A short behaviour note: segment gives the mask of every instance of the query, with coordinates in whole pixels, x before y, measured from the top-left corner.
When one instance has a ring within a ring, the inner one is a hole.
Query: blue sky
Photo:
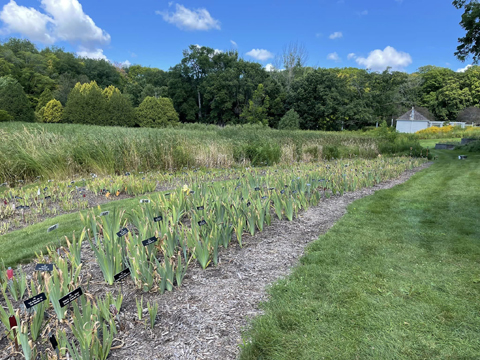
[[[4,38],[11,36],[20,36],[32,39],[41,47],[54,44],[84,56],[103,57],[111,61],[158,67],[165,70],[181,61],[183,50],[193,43],[221,50],[237,49],[243,58],[260,61],[265,66],[274,62],[274,58],[288,43],[297,41],[303,43],[309,54],[308,65],[324,67],[343,67],[352,66],[380,71],[387,66],[411,72],[424,65],[433,65],[447,67],[457,70],[469,64],[459,62],[453,55],[457,45],[457,38],[465,34],[459,25],[462,12],[453,7],[450,0],[245,0],[241,1],[187,0],[174,1],[152,0],[139,0],[135,2],[122,0],[1,0],[0,5],[0,35]]]

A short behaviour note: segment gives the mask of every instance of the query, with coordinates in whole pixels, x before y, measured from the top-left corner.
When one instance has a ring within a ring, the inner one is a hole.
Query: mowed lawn
[[[262,305],[265,314],[255,319],[252,327],[245,335],[240,359],[480,359],[480,155],[469,154],[468,160],[462,161],[455,158],[459,152],[437,152],[439,160],[429,168],[417,174],[404,184],[357,201],[350,205],[347,214],[327,233],[309,247],[301,262],[286,279],[280,281],[269,290],[270,300]]]

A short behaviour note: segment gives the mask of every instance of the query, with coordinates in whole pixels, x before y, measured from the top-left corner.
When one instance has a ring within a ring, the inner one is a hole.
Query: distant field
[[[344,132],[294,131],[281,131],[255,126],[234,127],[230,126],[223,128],[198,124],[184,125],[179,128],[159,129],[106,127],[66,124],[46,124],[2,123],[0,129],[0,183],[18,180],[32,180],[39,176],[50,179],[65,179],[77,174],[119,174],[128,171],[169,170],[197,167],[229,167],[237,165],[270,165],[274,163],[288,164],[299,161],[317,160],[326,157],[345,157],[356,156],[368,158],[378,155],[377,140],[358,133]]]
[[[432,148],[434,148],[437,143],[459,143],[460,145],[461,139],[457,138],[450,138],[442,139],[444,138],[440,139],[428,139],[420,140],[420,144],[424,147]]]

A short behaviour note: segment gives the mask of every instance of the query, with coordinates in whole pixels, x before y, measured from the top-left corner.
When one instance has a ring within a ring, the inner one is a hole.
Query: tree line
[[[307,55],[304,48],[296,44],[290,45],[278,56],[275,67],[268,72],[261,64],[244,60],[236,51],[220,52],[210,48],[192,45],[184,51],[182,61],[167,71],[138,65],[126,67],[103,60],[81,58],[58,47],[47,47],[40,50],[31,42],[24,39],[12,38],[0,44],[0,121],[58,122],[103,125],[159,127],[173,126],[180,122],[224,125],[253,123],[278,128],[320,130],[360,129],[384,120],[394,119],[415,105],[425,116],[443,121],[454,121],[462,110],[473,107],[480,107],[480,67],[474,66],[463,72],[455,72],[450,69],[432,66],[421,67],[413,74],[386,69],[383,73],[354,68],[317,68],[306,66]]]

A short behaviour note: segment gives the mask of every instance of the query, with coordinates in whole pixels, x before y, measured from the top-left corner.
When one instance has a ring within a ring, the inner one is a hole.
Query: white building
[[[421,130],[426,129],[433,126],[439,127],[443,127],[444,122],[438,121],[433,121],[429,120],[413,108],[412,109],[397,119],[396,126],[396,130],[402,133],[414,133]],[[460,126],[465,129],[466,122],[450,122],[451,125],[456,126]]]

